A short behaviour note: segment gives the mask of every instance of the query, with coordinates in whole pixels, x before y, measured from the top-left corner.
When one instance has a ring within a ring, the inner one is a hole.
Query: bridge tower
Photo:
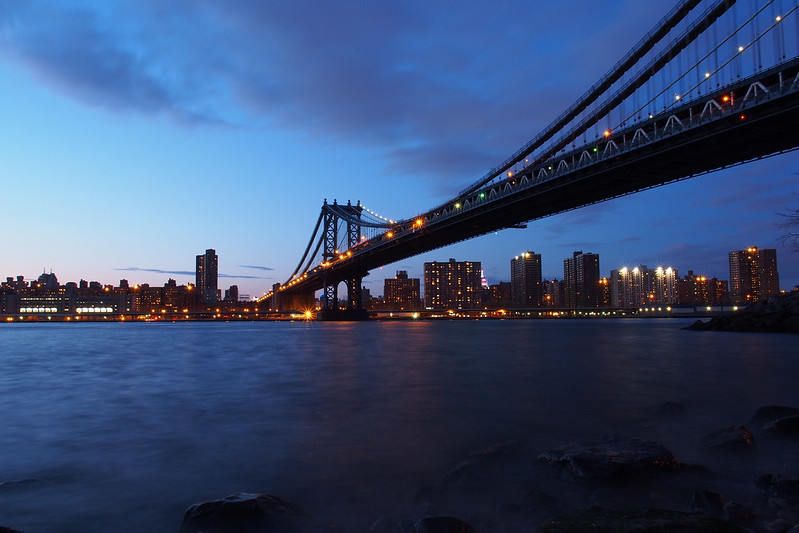
[[[343,251],[338,249],[339,235],[340,229],[346,231],[346,246],[349,251],[360,242],[361,231],[361,216],[363,209],[359,202],[354,206],[349,199],[346,206],[339,205],[335,199],[331,206],[325,198],[322,210],[323,224],[323,249],[322,254],[324,262],[337,260]],[[322,312],[332,312],[338,310],[338,283],[342,280],[330,279],[324,274],[323,279],[323,290],[321,299]],[[347,287],[348,296],[347,303],[347,311],[362,312],[361,290],[362,276],[357,276],[343,280]]]

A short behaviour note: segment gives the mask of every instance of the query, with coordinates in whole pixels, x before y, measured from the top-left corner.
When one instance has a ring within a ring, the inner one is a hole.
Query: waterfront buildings
[[[481,263],[469,261],[458,262],[451,258],[448,262],[424,262],[424,287],[425,309],[476,309],[481,308],[482,302]]]
[[[610,290],[610,305],[614,307],[636,307],[644,305],[655,304],[673,305],[679,303],[678,276],[678,270],[671,267],[650,269],[644,264],[631,269],[626,267],[611,271],[609,282]]]
[[[218,257],[213,249],[207,249],[205,254],[196,256],[196,286],[200,301],[209,304],[214,304],[219,300],[218,281]]]
[[[729,252],[730,288],[730,294],[733,304],[742,304],[754,302],[779,293],[779,278],[777,270],[776,249],[764,249],[760,250],[756,247],[750,247],[745,250],[733,251]]]
[[[537,308],[542,305],[543,295],[542,276],[541,255],[531,251],[527,251],[511,259],[511,300],[514,307]]]
[[[680,279],[678,287],[679,295],[679,302],[682,304],[705,305],[728,304],[731,302],[728,288],[728,282],[725,280],[719,280],[715,277],[709,279],[705,276],[698,276],[694,275],[693,271],[689,270],[687,275]]]
[[[564,277],[565,287],[564,291],[565,301],[560,302],[563,306],[571,308],[595,308],[600,306],[602,301],[602,291],[600,285],[599,262],[599,255],[575,250],[572,257],[564,260]]]
[[[406,270],[398,270],[394,279],[388,278],[384,280],[384,292],[383,303],[385,308],[393,310],[417,310],[421,307],[420,286],[420,278],[409,278]]]

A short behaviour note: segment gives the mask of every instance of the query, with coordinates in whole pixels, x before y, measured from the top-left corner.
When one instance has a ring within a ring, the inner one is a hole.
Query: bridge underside
[[[792,93],[788,99],[769,102],[746,114],[744,120],[736,114],[660,142],[651,144],[572,172],[566,175],[472,209],[463,215],[436,223],[434,232],[429,228],[422,229],[372,251],[366,250],[358,256],[357,265],[335,265],[326,272],[329,277],[337,272],[346,277],[353,268],[363,275],[368,270],[460,241],[508,227],[701,174],[796,148],[799,144],[799,93]]]
[[[430,220],[416,230],[398,232],[392,239],[386,239],[357,251],[351,258],[333,263],[322,272],[313,273],[290,291],[312,292],[323,288],[323,283],[364,277],[372,269],[464,240],[523,223],[749,161],[794,149],[799,145],[799,91],[789,91],[784,95],[764,100],[747,108],[743,115],[734,113],[687,128],[678,135],[671,135],[596,161],[531,186],[471,207],[456,215]],[[662,129],[666,120],[660,116]]]

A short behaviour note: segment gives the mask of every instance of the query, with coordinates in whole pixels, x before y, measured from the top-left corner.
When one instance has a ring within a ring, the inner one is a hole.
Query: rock
[[[754,426],[755,425],[762,427],[764,425],[778,419],[794,415],[799,415],[799,409],[794,407],[782,406],[772,406],[774,405],[760,407],[752,418],[749,423]]]
[[[752,452],[756,451],[754,437],[751,431],[746,426],[740,425],[734,425],[718,430],[704,437],[701,441],[703,447],[712,450],[730,452]]]
[[[462,520],[451,516],[442,516],[438,517],[429,517],[418,521],[415,525],[415,533],[477,533],[477,530]]]
[[[766,531],[770,533],[784,533],[792,529],[796,525],[784,519],[778,519],[768,523],[764,526]]]
[[[192,505],[186,510],[180,529],[180,533],[195,533],[201,531],[205,533],[272,533],[293,531],[297,521],[301,514],[295,505],[277,496],[265,494],[236,493],[223,499]]]
[[[469,457],[459,463],[442,477],[442,482],[449,484],[462,484],[472,481],[476,481],[492,467],[503,462],[507,459],[517,456],[520,452],[520,442],[513,440],[506,443],[488,446],[488,447],[471,453]]]
[[[701,491],[695,491],[692,495],[689,501],[689,505],[690,509],[702,512],[706,515],[720,517],[723,513],[723,497],[721,494],[709,491],[703,490]]]
[[[658,443],[620,436],[608,436],[595,440],[571,444],[539,454],[538,461],[558,467],[564,475],[568,477],[592,480],[616,479],[659,472],[680,470],[680,465],[675,457],[665,447]]]
[[[702,331],[706,330],[723,331],[754,332],[799,333],[799,291],[793,291],[789,293],[777,295],[750,305],[742,310],[718,317],[714,317],[709,321],[704,323],[699,320],[684,329]]]
[[[727,519],[733,522],[741,522],[754,520],[755,514],[751,508],[745,505],[732,501],[724,504],[724,510]]]
[[[0,533],[23,533],[19,531],[8,527],[2,526],[0,526]]]
[[[795,437],[799,436],[799,414],[795,414],[795,415],[779,418],[768,423],[764,427],[765,432],[771,435],[781,437]]]
[[[767,474],[759,477],[756,484],[759,488],[763,489],[768,497],[783,500],[789,504],[794,505],[799,505],[799,480],[790,479],[778,474]]]
[[[542,523],[539,529],[539,533],[572,533],[579,532],[606,533],[637,533],[641,532],[664,533],[670,532],[693,533],[745,533],[744,529],[716,518],[698,514],[646,508],[641,509],[609,510],[595,507],[591,509],[576,511],[554,517]]]

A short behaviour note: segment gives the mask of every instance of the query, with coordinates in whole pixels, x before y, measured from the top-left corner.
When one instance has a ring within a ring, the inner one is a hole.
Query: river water
[[[759,473],[778,471],[799,478],[797,455],[761,444],[757,460],[725,462],[702,451],[698,441],[709,432],[734,424],[746,424],[760,405],[799,405],[799,353],[795,336],[683,331],[687,322],[674,319],[595,319],[591,320],[413,321],[350,323],[257,322],[215,323],[6,324],[0,327],[0,524],[27,532],[176,532],[185,509],[193,503],[217,499],[238,491],[272,493],[292,501],[331,531],[367,531],[376,517],[414,512],[413,495],[424,484],[433,484],[472,451],[516,439],[531,463],[539,452],[577,440],[611,434],[661,441],[682,462],[704,464],[727,473],[716,477],[717,490],[743,491]],[[543,474],[505,487],[491,487],[491,497],[514,503],[533,485],[558,490]],[[686,408],[678,417],[662,417],[658,407],[666,401],[678,402]],[[574,506],[591,503],[571,493]],[[479,512],[473,508],[444,510],[453,513]]]

